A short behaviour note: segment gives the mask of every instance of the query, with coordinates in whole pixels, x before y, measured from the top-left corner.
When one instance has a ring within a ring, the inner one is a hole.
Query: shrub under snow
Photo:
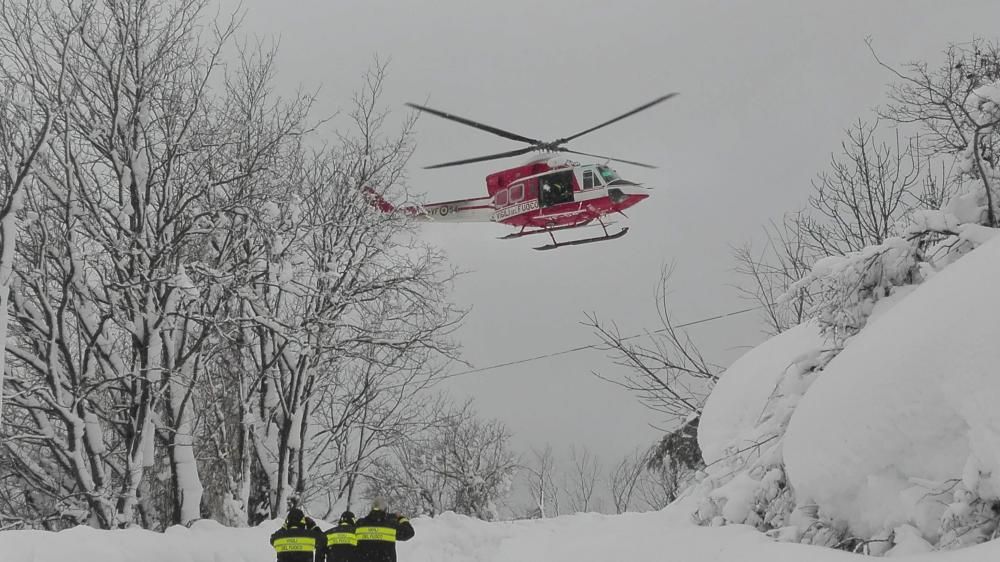
[[[856,335],[828,330],[839,317],[819,315],[828,338],[825,342],[815,320],[773,337],[735,362],[723,376],[705,407],[698,438],[709,466],[692,494],[699,503],[693,518],[703,524],[750,524],[776,538],[895,555],[968,545],[992,538],[997,530],[1000,483],[1000,414],[995,403],[1000,395],[1000,324],[997,320],[996,287],[1000,274],[1000,242],[993,229],[965,227],[938,244],[962,245],[957,260],[947,256],[936,262],[948,266],[940,271],[901,241],[817,265],[812,278],[831,287],[842,282],[845,294],[851,277],[862,294],[839,304],[862,309]],[[917,278],[895,275],[902,271],[918,272],[921,285],[906,285]],[[878,261],[879,276],[858,263]]]
[[[825,369],[790,419],[783,457],[799,503],[815,501],[821,513],[846,522],[850,533],[864,537],[886,535],[901,524],[913,525],[926,540],[946,545],[982,540],[978,532],[965,533],[961,539],[948,532],[967,525],[966,516],[996,518],[995,514],[977,513],[977,506],[1000,499],[1000,410],[996,407],[1000,391],[1000,324],[997,317],[997,282],[1000,278],[1000,239],[995,239],[930,278],[865,330],[861,331]]]

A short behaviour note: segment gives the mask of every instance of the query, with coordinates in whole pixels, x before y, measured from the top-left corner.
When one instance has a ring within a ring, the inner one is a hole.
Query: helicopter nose
[[[609,197],[614,204],[620,204],[626,201],[628,197],[621,189],[617,188],[609,188],[608,193]]]

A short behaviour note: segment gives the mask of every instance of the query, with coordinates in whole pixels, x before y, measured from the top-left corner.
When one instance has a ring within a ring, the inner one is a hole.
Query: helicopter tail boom
[[[490,197],[481,197],[415,205],[395,206],[371,188],[364,188],[372,205],[384,213],[400,212],[420,220],[448,222],[490,222],[494,209]]]
[[[431,203],[420,206],[416,216],[425,220],[445,222],[490,222],[494,211],[491,197],[481,197],[476,198]]]

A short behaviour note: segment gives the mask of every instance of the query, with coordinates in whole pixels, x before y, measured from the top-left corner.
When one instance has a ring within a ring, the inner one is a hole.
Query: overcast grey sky
[[[427,239],[444,247],[456,268],[472,271],[458,281],[455,300],[473,310],[459,335],[466,359],[478,367],[593,343],[595,338],[580,324],[586,311],[617,321],[625,334],[658,327],[652,298],[661,266],[674,261],[673,300],[678,320],[696,319],[745,307],[734,291],[730,246],[758,236],[763,223],[805,203],[811,178],[825,166],[850,123],[883,101],[890,75],[875,63],[863,40],[870,34],[881,57],[891,63],[935,58],[947,43],[996,34],[1000,3],[993,0],[709,1],[619,0],[614,2],[573,0],[437,1],[373,0],[243,0],[249,12],[243,31],[280,38],[279,75],[283,85],[322,86],[320,111],[344,109],[375,54],[391,58],[384,102],[403,114],[405,101],[421,103],[532,137],[550,139],[580,131],[663,94],[676,90],[681,95],[640,115],[574,141],[571,148],[659,164],[657,171],[618,165],[621,175],[656,188],[652,197],[629,212],[631,232],[621,240],[548,252],[531,251],[534,240],[502,241],[494,239],[510,231],[501,225],[428,225],[423,231]],[[624,392],[591,376],[590,370],[614,371],[601,352],[586,351],[452,380],[453,391],[474,396],[482,413],[503,419],[515,433],[517,446],[587,444],[609,462],[658,436],[647,424],[660,422]],[[430,200],[484,195],[484,175],[519,161],[505,160],[439,170],[421,170],[420,166],[521,147],[513,142],[426,115],[418,123],[418,148],[412,163],[411,186]],[[748,315],[706,324],[694,333],[711,357],[724,365],[762,338],[756,319]]]

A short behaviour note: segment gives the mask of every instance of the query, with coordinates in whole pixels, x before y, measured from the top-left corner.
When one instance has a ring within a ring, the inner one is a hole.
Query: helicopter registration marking
[[[539,209],[539,204],[537,200],[531,200],[503,208],[497,211],[493,214],[492,219],[495,222],[501,221],[512,216]]]

